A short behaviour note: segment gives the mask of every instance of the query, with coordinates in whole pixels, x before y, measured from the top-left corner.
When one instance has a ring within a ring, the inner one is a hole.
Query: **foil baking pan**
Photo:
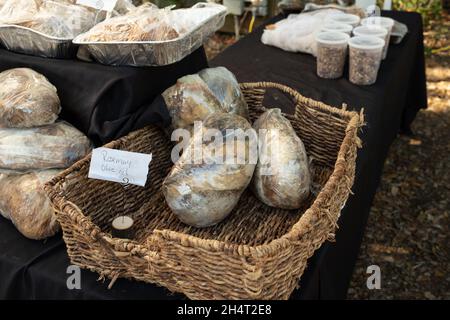
[[[84,34],[77,36],[73,41],[73,43],[87,48],[93,58],[97,61],[106,65],[143,67],[150,66],[160,66],[172,64],[181,60],[202,46],[213,33],[223,27],[227,11],[226,7],[214,4],[215,5],[223,8],[194,29],[178,38],[164,41],[151,41],[129,42],[125,41],[117,42],[86,42],[82,40]],[[192,8],[200,8],[213,5],[211,4],[199,3]]]
[[[0,43],[7,49],[11,51],[37,56],[51,58],[68,59],[72,58],[76,55],[77,45],[72,42],[72,39],[65,39],[48,36],[32,29],[26,27],[14,25],[0,25]]]

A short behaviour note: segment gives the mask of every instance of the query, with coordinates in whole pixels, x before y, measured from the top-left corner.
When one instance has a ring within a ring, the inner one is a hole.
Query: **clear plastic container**
[[[360,20],[361,20],[359,16],[351,14],[339,13],[335,13],[337,14],[332,14],[328,16],[327,15],[326,22],[331,21],[341,23],[348,24],[355,28],[356,27],[360,24]]]
[[[389,45],[393,27],[395,22],[393,19],[386,17],[369,17],[362,20],[361,23],[362,26],[375,26],[382,27],[386,29],[388,34],[387,34],[385,42],[386,41],[387,42],[386,47],[386,55],[383,59],[387,56],[387,48]]]
[[[328,32],[321,32],[316,35],[317,55],[317,75],[322,78],[333,79],[339,78],[343,75],[343,71],[347,55],[348,41],[350,37],[347,33],[330,31]]]
[[[383,60],[386,58],[388,50],[389,44],[389,34],[387,29],[380,26],[374,25],[363,25],[365,26],[360,26],[356,28],[352,31],[355,36],[375,36],[380,38],[384,40],[385,41],[385,45],[383,49],[383,54],[382,58]]]
[[[359,85],[370,85],[375,83],[377,78],[378,72],[382,58],[383,48],[385,44],[384,40],[374,36],[357,36],[350,39],[348,43],[350,48],[349,75],[350,82]]]
[[[330,32],[328,31],[335,32],[342,32],[347,34],[350,36],[352,32],[353,28],[353,26],[349,24],[346,24],[338,22],[330,21],[326,21],[321,30],[323,32]]]

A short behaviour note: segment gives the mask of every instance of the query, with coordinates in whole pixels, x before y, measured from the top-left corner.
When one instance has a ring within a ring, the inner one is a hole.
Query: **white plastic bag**
[[[272,26],[264,31],[261,40],[264,44],[274,46],[290,52],[301,52],[311,54],[315,56],[317,50],[315,42],[315,34],[320,31],[327,16],[331,14],[338,14],[342,11],[331,9],[305,13],[288,15],[288,18],[282,20],[276,23]]]

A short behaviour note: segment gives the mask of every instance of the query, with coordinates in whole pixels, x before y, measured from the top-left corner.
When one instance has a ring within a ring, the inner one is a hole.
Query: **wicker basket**
[[[246,83],[241,85],[250,109],[252,121],[265,110],[262,104],[266,89],[278,89],[293,100],[295,107],[295,115],[286,115],[303,141],[311,159],[314,182],[318,189],[317,196],[312,196],[301,210],[284,210],[268,207],[255,198],[249,190],[244,193],[232,214],[224,221],[213,227],[202,229],[187,226],[179,221],[166,204],[161,189],[161,184],[173,165],[170,157],[172,144],[163,132],[154,127],[147,127],[106,145],[110,148],[153,154],[146,188],[132,186],[125,190],[120,184],[88,179],[90,156],[79,162],[48,183],[45,188],[55,208],[72,263],[99,273],[101,277],[112,279],[111,285],[118,277],[130,278],[161,285],[174,292],[180,292],[192,299],[287,299],[296,287],[310,257],[326,240],[333,239],[341,209],[349,196],[354,178],[356,154],[360,141],[357,135],[363,121],[361,114],[331,107],[304,97],[288,87],[273,83]],[[122,214],[132,215],[135,219],[138,231],[134,240],[112,238],[110,231],[111,220]]]

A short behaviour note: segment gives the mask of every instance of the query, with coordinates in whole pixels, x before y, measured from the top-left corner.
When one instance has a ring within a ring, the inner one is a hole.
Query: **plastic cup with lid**
[[[347,55],[348,41],[350,37],[348,34],[342,32],[330,31],[321,32],[316,35],[317,55],[317,75],[322,78],[331,79],[342,77]]]
[[[338,32],[342,32],[347,34],[350,36],[353,29],[353,26],[349,24],[342,23],[333,21],[326,21],[322,27],[321,30],[323,32],[331,31]]]
[[[349,24],[353,27],[355,27],[359,25],[360,21],[360,17],[356,15],[343,13],[334,13],[329,15],[325,18],[325,22],[332,21],[340,23]]]
[[[356,28],[352,31],[355,36],[375,36],[380,38],[384,40],[385,41],[385,45],[383,49],[383,55],[382,59],[386,58],[389,45],[389,36],[388,31],[387,29],[377,25],[363,25],[365,26],[360,26]]]
[[[388,32],[388,35],[386,36],[387,40],[387,46],[389,46],[390,39],[392,31],[395,21],[388,17],[373,16],[375,17],[370,17],[366,18],[361,21],[361,25],[366,26],[377,26],[385,28]],[[386,52],[387,54],[387,50],[386,48]]]
[[[349,81],[358,85],[370,85],[376,82],[377,77],[382,58],[383,48],[385,44],[384,40],[375,36],[355,36],[348,41],[350,54],[349,63]]]

